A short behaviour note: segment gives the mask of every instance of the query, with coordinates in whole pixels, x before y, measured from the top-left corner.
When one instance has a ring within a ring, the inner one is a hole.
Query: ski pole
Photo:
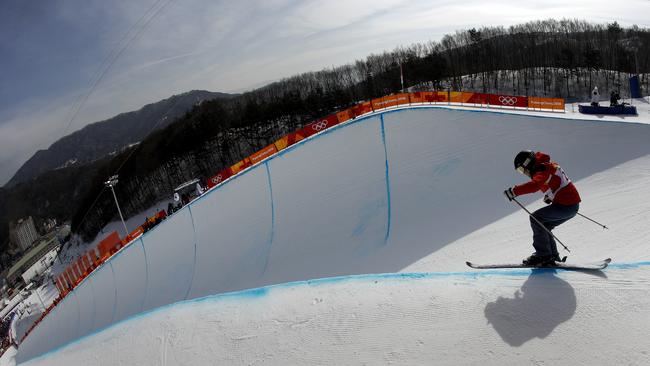
[[[588,217],[578,212],[577,214],[588,220],[593,222],[594,223],[604,228],[605,229],[609,229],[608,227]]]
[[[547,232],[558,242],[559,242],[566,251],[570,253],[570,251],[568,247],[562,243],[562,241],[556,237],[553,233],[544,226],[537,218],[533,216],[531,212],[524,207],[514,196],[512,200],[516,202],[523,210],[527,212],[530,217],[534,219],[537,223],[539,225]]]

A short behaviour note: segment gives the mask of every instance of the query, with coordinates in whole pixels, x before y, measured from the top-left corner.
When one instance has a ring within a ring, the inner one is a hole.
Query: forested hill
[[[58,140],[47,149],[38,151],[24,164],[20,168],[5,186],[10,187],[18,183],[28,181],[48,171],[68,166],[85,164],[112,153],[116,153],[128,145],[139,142],[153,129],[163,128],[202,101],[218,98],[229,98],[234,95],[199,90],[195,90],[168,98],[145,106],[139,110],[121,114],[106,120],[90,124],[79,130]]]

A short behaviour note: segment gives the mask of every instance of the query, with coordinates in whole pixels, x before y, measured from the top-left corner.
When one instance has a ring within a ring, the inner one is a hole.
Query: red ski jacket
[[[550,199],[555,203],[563,205],[573,205],[582,201],[575,186],[570,180],[566,174],[556,162],[552,162],[548,154],[541,152],[535,153],[536,168],[530,182],[513,187],[513,192],[516,196],[542,191]]]

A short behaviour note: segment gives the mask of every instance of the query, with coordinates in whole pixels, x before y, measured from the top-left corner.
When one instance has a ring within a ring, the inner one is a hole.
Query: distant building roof
[[[200,180],[198,179],[194,179],[183,183],[174,189],[175,192],[191,186],[193,187],[195,184],[200,182]]]
[[[16,263],[11,267],[7,273],[7,282],[10,283],[12,282],[22,274],[22,272],[38,261],[41,257],[59,244],[58,240],[56,236],[51,237],[42,241],[28,252]]]

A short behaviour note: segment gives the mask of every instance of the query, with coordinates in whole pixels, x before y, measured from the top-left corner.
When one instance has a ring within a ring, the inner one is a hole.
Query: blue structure
[[[607,107],[603,106],[579,105],[579,112],[585,114],[610,115],[637,115],[636,106],[624,105],[620,105]]]
[[[641,98],[640,86],[639,79],[639,75],[635,75],[630,77],[629,81],[630,89],[630,93],[632,98]]]

